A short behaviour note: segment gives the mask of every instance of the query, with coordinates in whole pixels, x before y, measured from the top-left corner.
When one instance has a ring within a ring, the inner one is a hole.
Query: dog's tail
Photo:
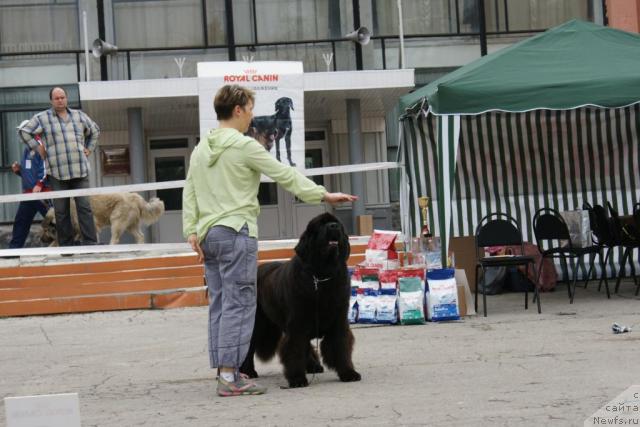
[[[145,202],[140,206],[141,218],[144,224],[149,225],[154,223],[161,217],[165,210],[164,202],[158,198],[154,197],[147,202]]]

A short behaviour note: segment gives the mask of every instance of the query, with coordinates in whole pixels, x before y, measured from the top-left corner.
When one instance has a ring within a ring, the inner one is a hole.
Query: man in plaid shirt
[[[25,125],[20,128],[19,133],[20,137],[30,148],[38,151],[42,158],[47,160],[50,181],[53,191],[89,188],[89,155],[95,150],[100,131],[97,125],[82,111],[68,108],[67,94],[62,87],[53,87],[50,92],[51,108],[37,114]],[[74,244],[74,239],[70,213],[70,199],[53,199],[58,240],[60,246],[70,246]],[[82,244],[87,245],[97,244],[96,228],[88,197],[75,197],[79,225],[82,236]],[[35,138],[39,134],[42,144],[38,144]]]

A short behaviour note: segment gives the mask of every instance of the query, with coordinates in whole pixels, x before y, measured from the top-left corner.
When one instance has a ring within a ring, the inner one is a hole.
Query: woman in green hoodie
[[[247,353],[252,333],[256,307],[257,237],[257,219],[260,209],[257,197],[261,174],[268,176],[307,203],[318,204],[323,201],[332,204],[354,201],[358,197],[348,194],[327,192],[325,188],[316,184],[293,167],[286,166],[275,159],[253,138],[243,135],[248,129],[252,119],[255,95],[252,90],[236,85],[222,86],[215,96],[214,106],[220,127],[209,132],[207,139],[199,144],[193,151],[183,194],[183,233],[198,256],[199,263],[204,261],[209,298],[209,351],[211,368],[219,368],[217,392],[220,396],[263,394],[267,389],[241,376],[237,372]]]

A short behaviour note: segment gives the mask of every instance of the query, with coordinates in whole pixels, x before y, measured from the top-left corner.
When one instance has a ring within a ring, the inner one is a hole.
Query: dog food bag
[[[380,289],[393,289],[393,290],[397,289],[397,282],[398,274],[397,270],[381,270],[379,274]]]
[[[381,268],[373,266],[368,266],[363,264],[359,264],[355,266],[355,273],[353,274],[357,274],[361,277],[367,275],[378,275]]]
[[[355,272],[359,277],[358,288],[373,289],[377,290],[379,287],[379,269],[374,267],[366,267],[361,265],[357,265]]]
[[[350,282],[352,290],[353,289],[357,289],[361,287],[361,276],[359,271],[355,270],[351,276]]]
[[[425,270],[424,266],[420,267],[407,267],[397,270],[398,284],[400,279],[401,278],[416,277],[420,279],[421,285],[424,292],[425,287],[424,283],[425,275]]]
[[[457,295],[457,287],[455,279],[455,269],[438,269],[427,272],[427,291],[426,295],[428,320],[433,321],[455,320],[460,319]]]
[[[398,260],[398,254],[395,248],[395,241],[398,234],[394,232],[375,230],[369,240],[367,248],[365,252],[365,262],[368,264],[385,264],[384,261],[391,260]]]
[[[358,312],[357,293],[357,289],[356,288],[352,288],[349,302],[348,319],[349,323],[355,323],[357,322]]]
[[[376,313],[378,293],[377,290],[371,289],[358,289],[358,323],[375,323],[376,319]]]
[[[399,287],[398,308],[401,324],[422,324],[425,322],[424,309],[424,293],[422,281],[419,277],[400,277],[398,280]]]
[[[425,260],[428,270],[439,269],[443,268],[442,267],[442,256],[440,251],[436,251],[438,252],[426,252],[425,255]]]
[[[379,279],[377,274],[375,275],[365,275],[362,277],[361,288],[366,289],[376,290],[377,291],[380,287]]]
[[[389,324],[395,324],[398,322],[397,307],[397,290],[395,289],[380,289],[377,300],[376,319],[376,323]]]

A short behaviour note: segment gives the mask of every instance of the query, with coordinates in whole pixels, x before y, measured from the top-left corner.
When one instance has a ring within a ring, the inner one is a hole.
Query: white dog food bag
[[[425,322],[424,309],[424,294],[422,282],[419,277],[401,277],[398,279],[399,283],[398,310],[401,324],[422,324]]]
[[[380,289],[377,300],[376,319],[376,323],[389,324],[395,324],[398,322],[397,305],[397,292],[395,288],[391,289],[387,288],[388,289]]]
[[[428,320],[433,321],[456,320],[460,318],[459,313],[457,294],[457,287],[455,279],[455,269],[438,269],[436,270],[431,270],[427,272],[427,291],[426,295]]]

